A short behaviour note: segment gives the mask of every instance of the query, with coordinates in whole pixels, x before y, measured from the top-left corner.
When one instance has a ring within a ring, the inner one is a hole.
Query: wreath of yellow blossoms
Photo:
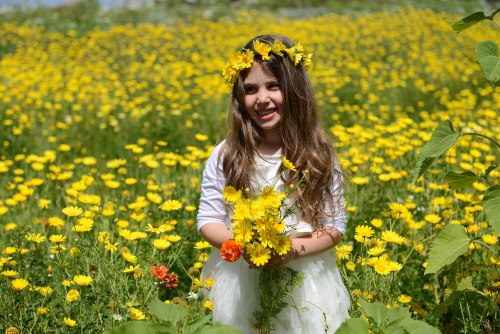
[[[288,48],[279,40],[275,40],[273,44],[264,41],[254,40],[253,45],[254,51],[245,49],[243,51],[234,53],[222,71],[226,82],[231,85],[235,82],[239,75],[241,70],[251,67],[256,53],[265,61],[270,59],[270,53],[283,57],[286,54],[295,65],[302,63],[304,67],[309,68],[312,63],[312,53],[308,52],[302,44],[298,43],[289,48]]]

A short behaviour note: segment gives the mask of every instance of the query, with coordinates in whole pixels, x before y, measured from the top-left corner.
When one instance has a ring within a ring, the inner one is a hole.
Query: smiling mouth
[[[277,108],[271,108],[273,109],[268,109],[260,111],[256,111],[257,115],[261,117],[269,115],[275,112],[277,112]]]

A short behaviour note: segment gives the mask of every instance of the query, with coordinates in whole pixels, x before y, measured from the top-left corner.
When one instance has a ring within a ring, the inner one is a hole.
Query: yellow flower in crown
[[[245,68],[249,68],[252,66],[254,59],[254,53],[250,50],[245,50],[245,51],[241,53],[241,59],[242,67]]]
[[[275,40],[272,47],[272,53],[273,53],[279,56],[283,57],[283,51],[286,51],[287,47],[279,40]]]
[[[285,52],[295,65],[302,63],[304,67],[309,68],[312,62],[312,53],[307,52],[302,44],[298,43],[290,48],[288,48],[279,40],[275,40],[272,45],[266,41],[254,40],[253,43],[253,49],[254,51],[246,49],[240,52],[237,52],[232,55],[229,61],[223,68],[222,73],[224,78],[228,84],[234,84],[240,73],[240,71],[246,68],[251,68],[256,54],[259,55],[264,62],[270,59],[270,52],[281,57],[285,57]]]
[[[310,68],[312,65],[312,58],[313,54],[311,53],[306,53],[303,57],[302,59],[304,67],[306,68]]]
[[[223,70],[223,75],[225,79],[228,83],[234,83],[239,75],[240,71],[246,68],[250,68],[252,66],[254,59],[254,55],[253,51],[249,50],[245,50],[243,51],[234,53],[226,65]]]
[[[242,70],[246,68],[250,68],[252,66],[254,59],[254,53],[250,50],[245,50],[242,52],[236,53],[231,60],[231,64],[237,71]]]
[[[297,44],[290,48],[286,49],[286,51],[289,57],[292,61],[296,65],[301,61],[304,56],[305,51],[303,46],[299,43],[297,43]]]
[[[224,68],[222,72],[223,72],[223,76],[227,83],[234,83],[239,74],[239,71],[234,68],[230,61]]]
[[[253,45],[255,52],[261,55],[263,61],[264,60],[268,60],[270,59],[269,52],[271,52],[272,49],[270,45],[264,42],[262,42],[259,40],[254,40]]]
[[[292,47],[288,49],[286,49],[286,51],[289,57],[295,65],[299,64],[301,62],[303,63],[304,67],[308,68],[311,67],[312,63],[312,58],[313,54],[307,51],[305,47],[302,44],[298,43]]]

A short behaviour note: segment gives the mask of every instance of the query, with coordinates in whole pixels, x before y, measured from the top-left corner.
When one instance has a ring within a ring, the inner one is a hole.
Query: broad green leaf
[[[424,274],[435,273],[441,269],[442,267],[455,261],[459,256],[464,254],[468,249],[469,244],[471,240],[464,230],[463,226],[459,225],[451,224],[445,227],[437,236],[432,243],[429,254],[427,267]]]
[[[413,319],[407,323],[404,327],[405,331],[405,333],[412,334],[441,334],[441,332],[439,329],[432,326],[423,321],[419,320],[415,320]]]
[[[487,18],[484,13],[485,12],[476,12],[460,20],[453,23],[451,27],[452,27],[452,29],[458,33],[483,20]]]
[[[459,173],[453,172],[448,172],[445,176],[445,181],[449,184],[451,188],[456,190],[466,188],[471,186],[473,182],[477,181],[479,178],[476,174],[470,171],[466,171],[466,172]]]
[[[176,324],[186,316],[187,316],[187,312],[184,308],[179,305],[175,304],[166,304],[162,302],[158,299],[154,299],[149,306],[149,313],[155,316],[161,321],[169,322],[175,326]]]
[[[387,318],[388,315],[388,311],[387,307],[383,304],[379,302],[370,303],[363,301],[361,301],[361,311],[367,318],[372,320],[377,326],[381,326]]]
[[[383,333],[386,334],[403,334],[405,328],[399,325],[392,325],[390,326],[385,327],[387,328],[383,328]]]
[[[212,316],[211,314],[204,316],[195,320],[186,325],[185,330],[186,333],[194,333],[198,331],[203,327],[210,324]]]
[[[476,291],[476,290],[472,283],[472,276],[466,276],[466,277],[457,282],[458,281],[451,281],[448,285],[448,286],[445,290],[445,298],[449,297],[451,293],[459,291],[469,290],[472,291]]]
[[[454,131],[451,121],[447,120],[440,123],[433,133],[429,141],[422,147],[417,159],[417,163],[413,173],[413,182],[414,184],[430,165],[432,163],[433,159],[439,157],[455,144],[461,134]]]
[[[500,81],[500,61],[498,57],[499,53],[499,48],[495,41],[489,40],[479,42],[477,48],[478,60],[484,72],[486,77],[489,81],[494,82]]]
[[[463,291],[465,290],[476,291],[476,288],[473,286],[472,281],[472,276],[468,276],[463,279],[457,284],[457,291]]]
[[[424,161],[418,162],[417,161],[417,165],[414,171],[413,172],[413,178],[412,182],[415,183],[418,179],[427,169],[432,163],[435,159],[436,158],[432,158],[428,157],[423,160]]]
[[[144,321],[129,321],[118,327],[113,328],[112,330],[104,332],[104,334],[169,334],[177,332],[172,326],[167,326],[160,324]]]
[[[212,326],[208,326],[203,328],[200,332],[200,334],[243,334],[243,332],[237,329],[230,326],[224,325],[220,323],[214,323]]]
[[[405,307],[401,306],[397,308],[391,308],[389,311],[387,318],[387,322],[389,326],[395,325],[402,326],[407,321],[411,319],[409,311],[409,309]]]
[[[335,333],[338,334],[367,334],[370,327],[368,323],[364,320],[360,318],[351,318],[346,321],[339,327]]]
[[[487,220],[490,225],[495,233],[500,234],[500,183],[489,188],[485,193],[483,197],[482,204],[487,217]]]

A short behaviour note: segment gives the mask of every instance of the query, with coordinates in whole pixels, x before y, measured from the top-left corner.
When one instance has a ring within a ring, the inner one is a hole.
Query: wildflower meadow
[[[482,40],[500,41],[500,30],[493,22],[481,23],[456,34],[450,25],[465,15],[410,8],[394,11],[290,17],[250,10],[216,20],[206,16],[166,17],[163,23],[113,24],[81,31],[72,28],[55,29],[36,23],[1,22],[0,27],[0,329],[1,333],[100,333],[121,328],[123,334],[142,323],[163,332],[194,333],[237,333],[210,320],[213,305],[202,293],[218,282],[199,275],[211,246],[200,238],[195,225],[202,169],[213,147],[224,138],[230,90],[221,73],[225,63],[240,46],[259,33],[280,33],[300,42],[313,52],[311,75],[323,122],[338,152],[346,179],[346,208],[348,212],[348,231],[336,249],[337,262],[352,299],[351,316],[367,323],[366,305],[384,305],[382,318],[398,308],[444,333],[499,333],[500,258],[497,232],[488,221],[481,202],[487,189],[500,181],[499,158],[499,147],[483,137],[461,136],[456,144],[435,160],[415,183],[412,178],[418,154],[439,124],[448,119],[456,130],[478,133],[500,143],[500,88],[486,79],[477,59],[475,45]],[[459,226],[468,239],[464,253],[435,272],[426,273],[431,246],[438,233],[452,225]],[[488,176],[462,188],[455,189],[443,178],[448,170]]]

